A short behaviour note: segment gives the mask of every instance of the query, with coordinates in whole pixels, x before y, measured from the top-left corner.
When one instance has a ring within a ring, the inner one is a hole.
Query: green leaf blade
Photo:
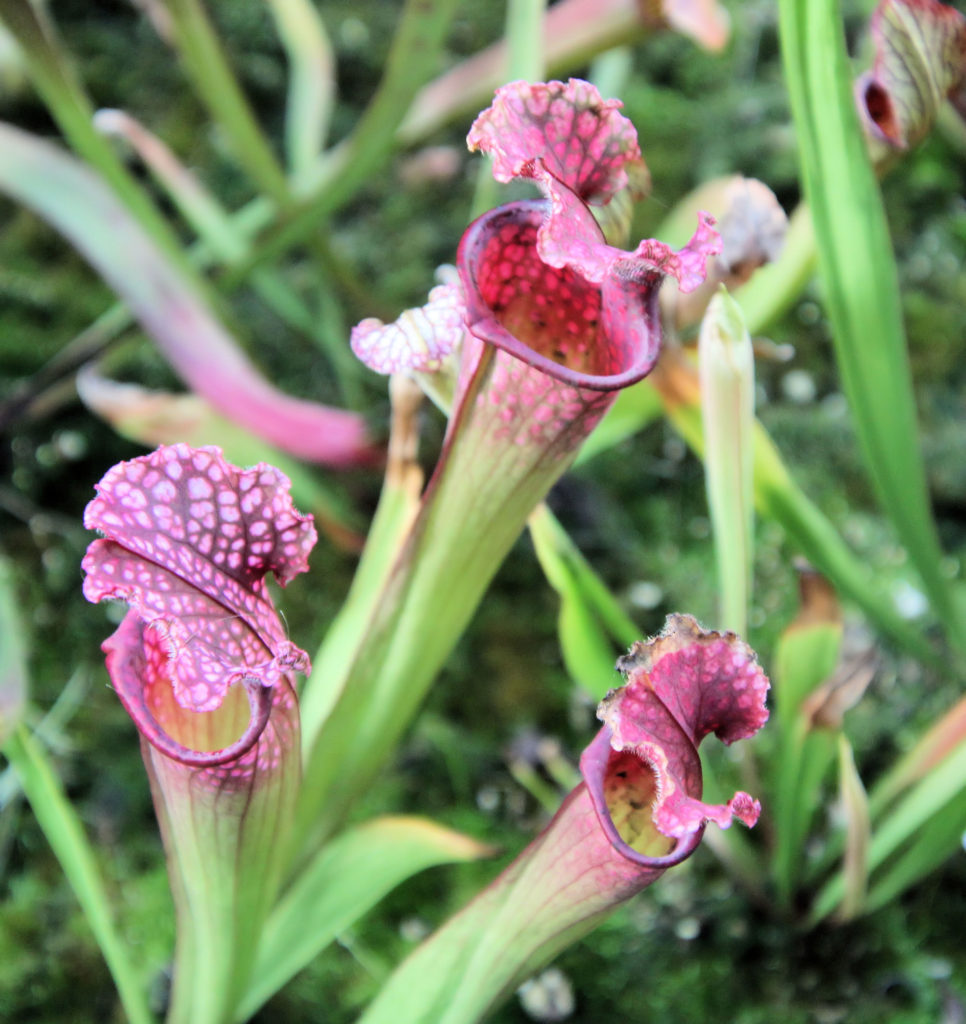
[[[812,212],[822,277],[842,384],[850,404],[861,449],[879,498],[921,575],[936,613],[957,645],[966,643],[962,615],[940,566],[942,555],[929,504],[924,468],[917,441],[917,419],[899,294],[898,275],[881,197],[855,111],[838,0],[821,0],[804,4],[796,0],[780,0],[780,23],[783,60],[799,140],[805,193]]]
[[[154,1024],[154,1017],[149,1011],[142,978],[129,957],[128,949],[114,923],[110,900],[92,849],[77,813],[71,805],[56,774],[43,749],[24,728],[20,726],[4,745],[4,752],[14,768],[39,824],[52,848],[82,909],[114,979],[122,1005],[131,1024]]]
[[[377,819],[346,832],[325,846],[301,873],[276,906],[263,931],[251,984],[236,1014],[239,1021],[247,1020],[266,1000],[325,947],[402,881],[429,867],[449,863],[464,862],[492,854],[492,849],[463,835],[424,819],[400,816]]]

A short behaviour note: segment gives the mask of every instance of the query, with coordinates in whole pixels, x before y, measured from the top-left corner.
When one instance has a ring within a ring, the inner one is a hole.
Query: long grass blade
[[[0,124],[0,190],[34,210],[67,237],[132,309],[175,368],[212,406],[268,441],[300,457],[342,465],[372,457],[361,417],[282,394],[263,378],[214,315],[192,280],[171,263],[98,176],[66,153],[8,125]]]
[[[935,662],[936,656],[923,633],[901,618],[889,598],[881,590],[865,565],[852,553],[830,521],[794,482],[776,446],[762,425],[756,421],[754,439],[754,492],[756,509],[763,518],[777,521],[807,560],[832,582],[839,593],[855,602],[875,624],[909,651],[926,661]],[[704,438],[695,371],[680,357],[661,360],[645,385],[656,387],[662,398],[668,418],[691,448],[703,458]]]
[[[797,616],[779,638],[772,660],[772,676],[775,695],[775,717],[780,755],[773,777],[773,805],[770,809],[775,823],[774,876],[779,898],[789,907],[799,884],[804,855],[803,846],[810,826],[819,807],[825,776],[834,756],[833,735],[825,730],[814,731],[802,707],[804,701],[830,677],[839,659],[842,636],[842,624],[837,602],[829,600],[817,577],[803,577],[802,582],[802,606]]]
[[[559,596],[558,636],[565,666],[573,679],[598,700],[619,681],[614,671],[617,653],[641,638],[641,631],[622,609],[618,601],[588,563],[549,508],[543,503],[529,516],[528,527],[538,558],[547,580]]]
[[[911,886],[939,867],[961,849],[966,835],[966,789],[916,832],[912,842],[876,874],[866,900],[865,908],[868,913],[874,911],[895,899]]]
[[[93,126],[94,107],[73,69],[53,23],[40,6],[25,0],[0,0],[0,22],[7,27],[19,46],[31,81],[67,140],[76,152],[101,173],[113,191],[171,260],[187,270],[188,264],[174,235],[152,202],[123,165],[112,147]]]
[[[397,885],[418,872],[439,864],[463,862],[491,855],[495,850],[470,838],[425,819],[399,816],[376,819],[343,833],[320,850],[302,870],[271,913],[263,931],[251,984],[239,1007],[237,1019],[244,1022],[278,989]]]
[[[908,792],[873,833],[868,855],[869,872],[874,872],[906,844],[914,844],[933,821],[948,815],[951,806],[962,811],[962,795],[966,787],[966,746],[962,746]],[[843,901],[845,886],[842,876],[836,876],[820,892],[816,898],[810,920],[815,924],[830,913]],[[966,822],[957,821],[957,829],[966,828]]]
[[[960,746],[966,745],[966,697],[963,697],[943,715],[936,720],[909,751],[876,786],[871,796],[870,804],[874,818],[883,811],[904,791],[924,777]]]
[[[320,222],[356,194],[372,173],[386,161],[397,145],[395,132],[417,91],[431,75],[457,4],[455,0],[407,0],[386,63],[386,69],[375,94],[352,133],[315,166],[311,178],[300,182],[306,193],[290,214],[283,217],[265,232],[252,259],[259,262],[270,259],[319,230]],[[248,264],[227,277],[229,282],[244,279],[251,268]],[[266,211],[257,208],[258,218],[265,218]]]
[[[856,116],[838,0],[781,0],[779,7],[783,61],[799,143],[805,193],[812,212],[825,295],[843,387],[850,404],[861,449],[879,498],[921,575],[934,608],[956,645],[966,647],[963,617],[940,566],[942,555],[930,508],[923,464],[917,441],[917,419],[899,295],[898,277],[880,193]]]
[[[722,286],[709,305],[701,326],[698,349],[701,387],[702,417],[705,427],[705,472],[718,575],[720,625],[745,636],[752,579],[753,515],[754,360],[751,341],[739,306]]]
[[[117,109],[101,109],[94,116],[95,125],[102,133],[120,138],[130,145],[198,237],[199,242],[221,263],[229,266],[244,260],[249,252],[250,242],[233,216],[164,142],[128,113]],[[253,289],[270,309],[287,325],[322,345],[325,341],[320,320],[276,268],[267,266],[254,270],[249,281]]]
[[[543,21],[542,44],[548,70],[555,75],[570,71],[588,62],[591,58],[616,46],[633,43],[650,31],[637,0],[567,0],[550,6]],[[486,105],[494,90],[506,81],[508,41],[504,38],[445,72],[420,90],[398,129],[398,140],[405,145],[410,145],[458,117],[470,115]]]
[[[268,0],[279,36],[286,51],[289,67],[289,79],[285,126],[285,146],[289,169],[296,191],[300,180],[309,174],[322,151],[330,121],[335,95],[335,59],[332,45],[319,11],[309,0]]]
[[[0,747],[15,730],[22,718],[27,698],[27,677],[25,644],[14,591],[11,565],[4,559],[0,557]]]
[[[366,639],[366,628],[375,610],[418,511],[424,476],[418,460],[419,418],[422,395],[417,384],[402,374],[390,378],[392,414],[385,477],[376,512],[371,522],[362,554],[346,599],[312,660],[313,671],[303,688],[300,704],[303,750],[309,752],[324,722],[342,693],[349,673]]]
[[[78,900],[112,974],[124,1009],[131,1024],[153,1024],[154,1019],[148,1008],[142,980],[129,957],[127,948],[114,923],[110,901],[93,853],[82,826],[43,750],[26,729],[20,727],[5,744],[4,752],[15,770],[32,809]]]
[[[165,0],[175,45],[201,98],[230,141],[235,158],[261,190],[282,206],[288,205],[291,195],[284,173],[245,96],[201,0]]]
[[[866,899],[868,883],[868,857],[870,826],[867,795],[855,764],[852,747],[845,735],[840,733],[838,739],[840,800],[845,814],[846,824],[846,845],[842,871],[845,887],[840,913],[843,920],[851,920],[863,911]]]

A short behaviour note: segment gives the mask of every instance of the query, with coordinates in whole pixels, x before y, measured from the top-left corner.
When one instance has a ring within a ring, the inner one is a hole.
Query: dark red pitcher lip
[[[147,625],[130,610],[116,631],[101,645],[107,656],[108,671],[121,702],[145,739],[163,755],[188,766],[201,768],[223,765],[241,758],[255,746],[268,725],[274,701],[274,689],[263,685],[257,678],[242,679],[250,707],[249,721],[241,736],[226,747],[210,751],[200,751],[185,746],[173,738],[155,717],[144,698],[144,689],[139,682],[131,687],[123,684],[126,679],[139,680],[139,674],[135,661],[143,649],[143,632]]]
[[[481,215],[466,230],[459,245],[457,263],[465,297],[468,328],[474,336],[507,352],[516,358],[555,379],[575,387],[604,392],[618,390],[636,383],[645,377],[653,367],[660,351],[661,335],[657,298],[660,285],[642,290],[639,316],[629,318],[626,329],[639,333],[640,340],[632,346],[638,356],[628,368],[617,374],[596,375],[573,370],[542,355],[518,339],[499,323],[488,304],[484,302],[476,284],[476,262],[485,242],[504,224],[509,222],[539,224],[545,217],[548,205],[546,200],[522,200],[501,206]],[[607,279],[602,286],[602,303],[607,301]]]
[[[604,794],[604,785],[606,770],[612,751],[611,743],[612,731],[606,724],[599,731],[594,739],[583,752],[580,761],[580,769],[599,822],[607,837],[616,851],[629,860],[641,866],[661,870],[679,864],[690,856],[700,843],[705,830],[704,824],[683,838],[670,837],[676,844],[672,852],[662,857],[650,857],[636,851],[622,839],[610,815]]]

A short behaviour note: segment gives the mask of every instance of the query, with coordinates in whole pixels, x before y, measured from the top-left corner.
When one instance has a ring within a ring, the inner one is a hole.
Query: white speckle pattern
[[[263,577],[271,571],[282,584],[307,568],[307,556],[317,537],[311,517],[298,514],[292,505],[287,477],[265,463],[245,471],[226,463],[219,449],[174,445],[112,468],[97,486],[97,495],[85,511],[85,525],[106,535],[91,544],[83,562],[85,595],[93,602],[109,598],[127,601],[142,622],[152,626],[163,643],[166,660],[165,673],[178,703],[189,711],[204,712],[219,708],[229,687],[241,680],[258,678],[264,686],[274,685],[283,663],[286,670],[306,669],[309,661],[301,651],[296,658],[267,591]]]
[[[643,162],[634,125],[619,112],[622,103],[617,99],[604,100],[592,83],[572,78],[566,83],[555,81],[544,83],[512,82],[498,89],[492,105],[477,117],[466,140],[470,149],[489,153],[493,158],[493,174],[498,181],[507,182],[516,177],[532,177],[537,166],[542,166],[583,200],[603,204],[629,183],[628,170],[635,181],[642,177]]]
[[[652,808],[653,823],[663,835],[682,839],[697,832],[709,820],[726,829],[736,816],[749,826],[757,821],[761,804],[741,791],[725,804],[704,804],[698,745],[712,731],[726,744],[754,735],[768,718],[765,700],[769,684],[752,650],[733,634],[704,631],[690,616],[672,615],[660,636],[635,645],[617,666],[627,676],[627,684],[606,696],[597,713],[608,729],[611,752],[609,765],[603,772],[594,758],[586,758],[581,764],[598,808],[607,803],[612,819],[627,799],[621,795],[629,758],[645,763],[658,781]],[[601,783],[610,790],[606,802],[598,795]]]
[[[428,303],[422,307],[405,311],[395,322],[388,324],[374,318],[363,320],[352,330],[351,347],[356,356],[371,369],[379,373],[388,374],[409,370],[431,372],[439,370],[447,357],[459,348],[465,332],[465,308],[460,287],[456,282],[436,286],[430,293]]]

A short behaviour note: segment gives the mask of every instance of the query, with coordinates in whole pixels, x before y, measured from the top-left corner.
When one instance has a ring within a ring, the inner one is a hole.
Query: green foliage
[[[91,848],[84,834],[83,827],[70,804],[42,748],[25,729],[19,728],[6,742],[3,749],[71,885],[110,968],[126,1013],[132,1024],[149,1024],[153,1019],[146,1004],[143,985],[113,922],[114,912]]]
[[[537,557],[548,581],[560,597],[558,632],[563,660],[572,679],[597,699],[601,699],[615,683],[614,663],[616,654],[630,646],[638,637],[639,631],[591,568],[546,506],[540,506],[530,517],[529,526]]]
[[[941,568],[942,555],[929,505],[924,469],[918,447],[917,419],[899,293],[899,283],[886,219],[873,169],[858,125],[837,0],[803,5],[788,0],[780,5],[784,67],[800,142],[804,190],[814,221],[819,260],[842,383],[854,417],[857,434],[877,492],[920,574],[937,613],[956,646],[966,643],[963,617]]]
[[[343,833],[320,850],[278,902],[264,928],[250,986],[239,1007],[238,1018],[245,1021],[268,998],[339,935],[346,931],[390,890],[415,873],[432,866],[484,856],[491,851],[460,834],[421,819],[398,817],[378,819]]]

